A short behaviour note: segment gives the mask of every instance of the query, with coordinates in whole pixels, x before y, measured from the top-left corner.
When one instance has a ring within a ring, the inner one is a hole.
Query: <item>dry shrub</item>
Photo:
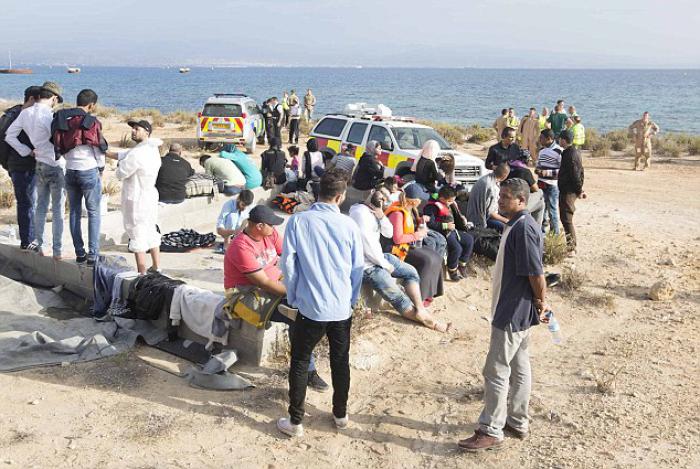
[[[657,153],[663,156],[676,158],[680,156],[683,149],[681,145],[673,135],[669,135],[662,138],[655,139],[654,146]]]
[[[98,103],[94,112],[94,115],[100,118],[106,118],[120,114],[116,108],[112,107],[105,106]]]
[[[309,121],[305,119],[301,118],[300,121],[300,135],[308,136],[312,129],[315,124],[315,122],[313,121]]]
[[[614,310],[616,303],[615,296],[611,294],[607,293],[593,293],[584,295],[581,299],[587,304],[596,308],[608,310]]]
[[[598,370],[593,370],[594,377],[596,384],[596,389],[599,393],[608,395],[615,393],[617,384],[617,378],[620,372],[625,368],[626,364],[622,364],[617,367],[608,369]]]
[[[463,144],[465,139],[465,129],[458,125],[446,123],[423,120],[418,122],[421,124],[426,125],[431,127],[444,138],[453,145]]]
[[[135,146],[136,144],[131,138],[131,134],[123,134],[119,141],[119,147],[122,148],[130,148]]]
[[[608,132],[605,136],[606,139],[610,141],[611,146],[612,150],[617,151],[623,151],[627,148],[630,143],[629,134],[624,130],[616,130],[614,131]]]
[[[544,241],[544,263],[548,265],[556,265],[563,261],[567,254],[568,250],[565,234],[561,233],[557,235],[553,231],[549,231],[546,235]]]
[[[466,128],[466,132],[468,136],[467,141],[471,143],[475,143],[479,144],[496,138],[496,134],[495,130],[491,128],[483,127],[478,124],[474,124]]]
[[[600,141],[601,137],[595,129],[587,128],[585,130],[585,141],[582,147],[585,150],[593,150],[595,145]]]
[[[138,120],[145,119],[149,121],[153,127],[163,127],[165,124],[165,119],[161,112],[157,109],[149,108],[138,108],[124,114],[123,117],[124,122],[134,119]]]
[[[599,138],[596,142],[591,145],[592,152],[591,156],[596,157],[605,157],[609,156],[609,153],[611,149],[611,142],[606,138]]]
[[[180,110],[176,111],[168,114],[165,118],[166,121],[170,123],[179,124],[185,126],[189,126],[196,125],[198,120],[197,117],[197,113],[188,111]]]
[[[587,280],[587,275],[583,272],[572,265],[567,265],[562,269],[561,280],[561,286],[565,289],[570,291],[579,290]]]
[[[15,203],[15,199],[13,187],[10,180],[2,180],[0,183],[0,208],[5,209],[9,209],[13,207]]]
[[[688,144],[688,149],[689,155],[700,155],[700,136],[692,136]]]
[[[111,178],[107,183],[103,185],[102,190],[102,194],[106,195],[111,196],[118,194],[121,190],[121,186],[116,178]]]

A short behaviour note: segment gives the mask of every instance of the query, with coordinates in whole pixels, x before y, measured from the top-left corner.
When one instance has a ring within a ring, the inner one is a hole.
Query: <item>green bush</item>
[[[429,121],[417,121],[421,124],[426,125],[431,127],[450,143],[454,145],[464,144],[465,136],[465,129],[458,125],[446,123]]]
[[[611,142],[607,138],[603,137],[604,138],[598,138],[595,142],[591,147],[593,157],[608,157],[612,146]]]
[[[627,148],[630,143],[630,139],[627,130],[614,130],[616,131],[611,131],[606,134],[605,138],[610,141],[610,145],[612,150],[617,151],[623,151]]]
[[[565,236],[562,232],[558,235],[552,231],[549,231],[546,235],[544,241],[544,252],[543,259],[545,264],[550,265],[555,265],[560,263],[566,257],[568,250]]]
[[[587,128],[585,130],[585,141],[581,149],[588,150],[593,150],[595,145],[602,138],[595,129]]]
[[[673,135],[669,135],[662,138],[657,138],[655,143],[653,143],[654,147],[659,155],[676,158],[680,156],[683,150],[683,148],[676,139]]]
[[[688,145],[688,151],[690,155],[700,155],[700,136],[693,136],[690,141]]]

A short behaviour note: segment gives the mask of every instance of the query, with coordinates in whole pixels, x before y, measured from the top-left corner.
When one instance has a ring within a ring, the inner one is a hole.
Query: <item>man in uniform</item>
[[[310,121],[313,117],[313,113],[316,102],[316,98],[312,93],[312,89],[307,89],[307,93],[304,97],[304,117],[306,121]]]
[[[644,112],[643,117],[633,122],[629,127],[629,132],[633,135],[635,150],[635,162],[634,171],[638,169],[640,159],[644,158],[644,165],[643,170],[650,166],[650,162],[652,154],[652,147],[651,138],[659,132],[659,128],[650,118],[649,112]]]
[[[504,129],[507,127],[507,121],[508,109],[505,108],[501,110],[501,115],[494,122],[493,127],[496,131],[498,140],[500,139]]]
[[[537,153],[537,145],[540,133],[539,125],[540,126],[536,110],[534,107],[530,109],[528,116],[524,117],[520,125],[519,131],[522,137],[522,148],[527,149],[530,153],[532,160],[536,159]]]

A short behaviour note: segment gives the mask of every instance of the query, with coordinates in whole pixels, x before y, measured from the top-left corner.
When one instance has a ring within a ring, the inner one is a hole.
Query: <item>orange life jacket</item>
[[[384,215],[389,216],[391,213],[398,212],[403,214],[403,230],[404,234],[413,234],[415,231],[415,226],[412,211],[401,206],[399,202],[395,202],[387,208]],[[398,244],[394,243],[392,247],[391,253],[397,257],[402,261],[405,259],[410,249],[410,245],[407,243]]]

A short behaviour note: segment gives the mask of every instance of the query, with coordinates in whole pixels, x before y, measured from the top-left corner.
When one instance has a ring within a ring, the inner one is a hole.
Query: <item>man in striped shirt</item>
[[[545,231],[546,224],[549,223],[549,229],[558,235],[560,232],[559,222],[558,203],[559,191],[557,182],[559,169],[561,164],[561,158],[562,148],[554,141],[554,132],[550,129],[544,129],[541,133],[539,138],[542,148],[537,159],[535,172],[538,175],[539,185],[543,192],[546,206],[545,215],[543,222],[543,231]]]

